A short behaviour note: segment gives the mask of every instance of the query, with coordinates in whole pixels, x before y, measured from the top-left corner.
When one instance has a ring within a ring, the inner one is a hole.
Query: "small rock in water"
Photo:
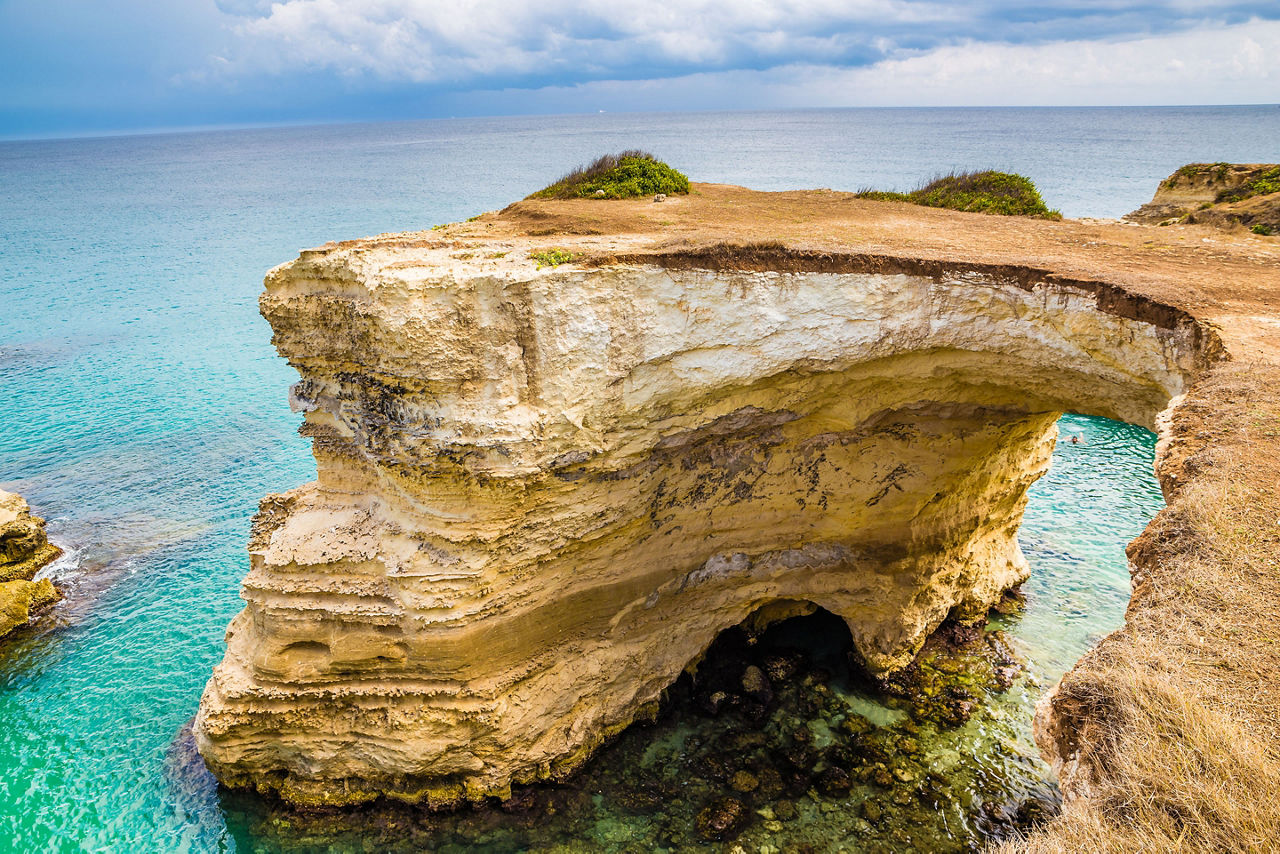
[[[702,704],[704,711],[714,716],[719,714],[722,709],[730,699],[730,695],[722,691],[716,691],[706,696]]]
[[[777,819],[783,821],[790,821],[795,819],[798,814],[797,810],[793,802],[789,800],[781,800],[774,804],[773,809],[774,814]]]
[[[825,795],[829,797],[843,797],[848,795],[852,786],[852,782],[847,772],[839,767],[832,766],[821,772],[817,779],[817,787]]]
[[[878,764],[870,769],[867,775],[867,780],[883,788],[890,788],[893,784],[893,776],[885,766]]]
[[[875,824],[879,822],[883,815],[883,811],[879,804],[873,800],[864,800],[861,805],[861,810],[863,817],[867,819],[870,823]]]
[[[721,798],[702,810],[697,817],[696,822],[698,832],[703,839],[710,841],[722,841],[735,835],[744,827],[748,817],[746,809],[742,802],[734,798]]]
[[[762,695],[771,693],[769,684],[763,671],[755,665],[750,665],[744,670],[741,681],[741,685],[744,692],[758,698]]]
[[[753,774],[744,770],[735,773],[730,780],[730,785],[733,790],[740,793],[748,793],[756,790],[760,784],[760,780]]]
[[[785,787],[781,774],[774,767],[764,767],[758,772],[759,786],[759,792],[763,797],[772,798],[782,793]]]
[[[791,679],[804,667],[804,655],[797,653],[790,654],[782,653],[766,656],[763,662],[764,670],[769,679],[775,683],[781,683]]]
[[[861,715],[854,713],[850,713],[839,725],[840,730],[846,734],[855,736],[869,733],[875,729],[875,725],[869,720]]]

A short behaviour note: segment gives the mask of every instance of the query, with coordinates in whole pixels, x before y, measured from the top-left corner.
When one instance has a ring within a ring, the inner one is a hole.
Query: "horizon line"
[[[64,131],[30,135],[11,135],[0,133],[0,143],[76,141],[258,130],[274,130],[424,122],[438,122],[511,118],[540,118],[547,119],[605,115],[614,116],[640,116],[678,114],[727,114],[880,110],[1048,110],[1187,109],[1280,107],[1277,101],[1239,104],[1136,104],[1114,105],[1085,104],[1065,105],[890,105],[777,107],[768,109],[739,109],[709,110],[703,109],[591,111],[559,113],[503,113],[449,116],[341,119],[305,119],[270,122],[237,122],[116,129],[112,130],[94,129],[68,133]]]

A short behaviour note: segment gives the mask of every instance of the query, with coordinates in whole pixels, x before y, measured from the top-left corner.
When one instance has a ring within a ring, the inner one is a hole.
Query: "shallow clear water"
[[[315,469],[285,399],[294,374],[274,354],[255,303],[265,269],[325,240],[428,226],[497,208],[603,150],[647,146],[699,178],[773,189],[797,186],[908,186],[938,170],[989,165],[1020,170],[1037,180],[1050,204],[1070,215],[1117,215],[1148,199],[1157,181],[1187,160],[1279,160],[1280,111],[1270,107],[1136,110],[898,110],[508,119],[427,122],[46,142],[0,143],[0,485],[27,495],[70,554],[56,567],[68,599],[37,626],[0,644],[0,847],[16,850],[255,850],[262,819],[240,800],[234,808],[198,786],[170,745],[195,708],[208,672],[221,655],[222,631],[238,607],[248,520],[260,496],[310,480]],[[1067,428],[1087,433],[1084,444],[1060,447],[1053,472],[1037,486],[1023,535],[1036,572],[1029,588],[1030,607],[1013,630],[1043,685],[1120,620],[1128,590],[1122,547],[1160,506],[1150,471],[1151,436],[1131,427],[1084,419]]]

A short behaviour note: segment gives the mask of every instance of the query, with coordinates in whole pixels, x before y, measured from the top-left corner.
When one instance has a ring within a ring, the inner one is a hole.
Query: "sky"
[[[1280,0],[1044,0],[537,0],[0,0],[0,137],[52,136],[191,127],[518,114],[807,107],[1235,104],[1280,103]]]

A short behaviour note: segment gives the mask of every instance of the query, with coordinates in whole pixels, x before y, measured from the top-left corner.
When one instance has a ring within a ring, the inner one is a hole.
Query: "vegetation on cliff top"
[[[1216,198],[1216,202],[1234,202],[1260,195],[1266,195],[1274,193],[1280,193],[1280,165],[1256,175],[1245,183],[1238,187],[1220,192]]]
[[[575,261],[579,255],[558,247],[530,253],[529,258],[535,262],[539,270],[545,267],[553,267]]]
[[[1048,209],[1033,182],[1021,175],[990,170],[976,172],[954,173],[939,177],[908,193],[891,192],[866,189],[855,194],[860,198],[888,201],[900,201],[932,207],[1000,215],[1019,215],[1061,220],[1060,212]]]
[[[530,195],[529,199],[556,199],[589,198],[620,199],[660,194],[673,195],[689,193],[689,180],[687,176],[655,158],[652,154],[638,150],[628,150],[615,155],[604,155],[588,165],[579,167],[545,188]]]

